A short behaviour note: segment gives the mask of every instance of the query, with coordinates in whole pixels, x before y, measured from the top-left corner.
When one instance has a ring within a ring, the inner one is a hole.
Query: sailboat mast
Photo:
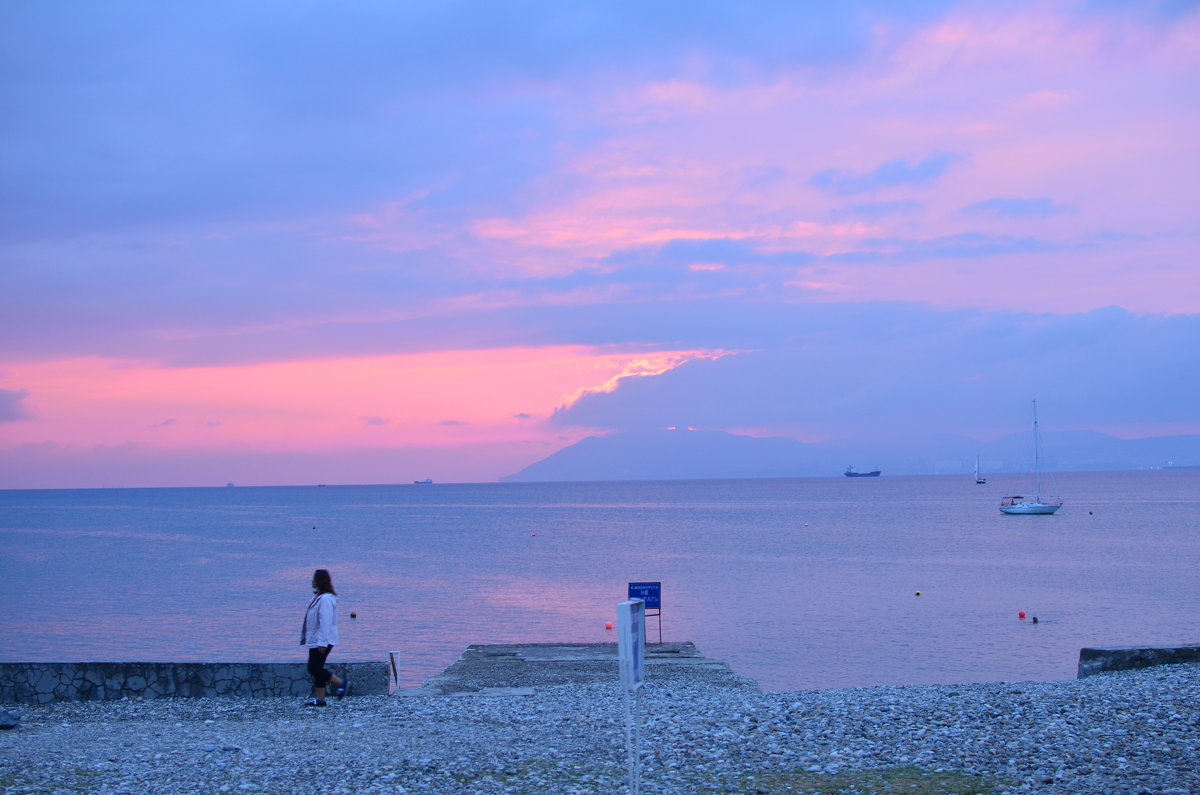
[[[1038,438],[1039,434],[1036,406],[1036,400],[1033,400],[1034,439],[1035,484],[1035,493],[1037,502],[1041,503],[1040,488],[1040,469],[1039,446]]]

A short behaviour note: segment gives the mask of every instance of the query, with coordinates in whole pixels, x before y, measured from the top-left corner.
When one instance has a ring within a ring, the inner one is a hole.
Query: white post
[[[618,656],[621,686],[625,710],[625,720],[629,790],[632,795],[640,793],[640,758],[632,697],[642,685],[644,677],[645,623],[645,604],[643,600],[636,599],[618,603]]]
[[[401,652],[397,651],[390,651],[388,661],[388,695],[394,695],[399,689],[399,661]]]

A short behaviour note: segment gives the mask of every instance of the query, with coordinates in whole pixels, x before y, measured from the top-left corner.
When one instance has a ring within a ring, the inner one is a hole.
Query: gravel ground
[[[643,793],[742,792],[1200,793],[1200,665],[1184,664],[1096,676],[1077,681],[876,688],[766,693],[747,687],[716,687],[700,681],[647,682],[637,708]],[[612,683],[543,687],[530,697],[352,697],[322,709],[304,707],[299,700],[163,699],[20,706],[21,727],[0,733],[0,788],[7,793],[48,792],[174,793],[187,792],[341,792],[618,793],[626,788],[625,722],[622,695]]]

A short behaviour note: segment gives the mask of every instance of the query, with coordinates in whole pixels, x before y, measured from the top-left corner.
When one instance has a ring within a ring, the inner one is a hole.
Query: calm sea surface
[[[1027,478],[997,476],[981,487],[965,476],[616,483],[100,490],[0,491],[0,585],[4,660],[301,660],[298,636],[313,568],[330,568],[339,593],[342,642],[331,660],[383,658],[392,649],[403,653],[402,678],[409,686],[439,672],[472,642],[601,642],[630,581],[662,581],[662,639],[689,640],[770,690],[1073,678],[1081,646],[1200,643],[1200,472],[1196,471],[1058,474],[1065,507],[1052,517],[1004,516],[996,508],[1001,496],[1028,488]],[[1040,623],[1017,620],[1021,609]]]

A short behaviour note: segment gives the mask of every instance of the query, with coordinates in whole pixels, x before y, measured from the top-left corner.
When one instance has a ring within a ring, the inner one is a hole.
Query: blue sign
[[[628,583],[628,599],[639,599],[644,601],[646,610],[661,610],[661,582]]]

